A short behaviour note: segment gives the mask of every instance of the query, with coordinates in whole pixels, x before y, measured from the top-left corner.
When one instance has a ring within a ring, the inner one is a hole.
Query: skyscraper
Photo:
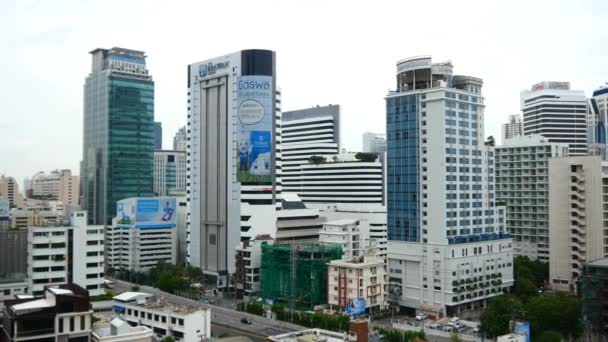
[[[570,90],[570,82],[551,82],[545,81],[533,85],[530,90],[524,90],[521,94],[521,107],[523,114],[523,135],[539,134],[547,138],[549,142],[564,143],[569,144],[569,155],[587,155],[587,100],[583,90]]]
[[[189,263],[202,269],[204,273],[218,277],[218,285],[226,286],[228,274],[234,272],[234,248],[240,243],[241,219],[241,196],[247,196],[247,204],[268,207],[274,215],[278,192],[275,175],[279,165],[275,165],[275,138],[276,102],[275,55],[273,51],[263,50],[244,50],[235,53],[188,65],[188,109],[189,153],[188,160],[189,178],[187,186],[188,194]]]
[[[82,207],[88,212],[89,222],[97,224],[109,224],[114,214],[117,201],[131,197],[148,197],[153,195],[154,110],[154,84],[145,64],[145,52],[114,47],[110,49],[96,49],[92,51],[92,70],[85,82],[84,93],[83,158],[81,164]]]
[[[155,150],[162,150],[162,135],[163,137],[162,130],[162,123],[160,122],[154,122],[154,132],[155,136],[154,141],[154,146]]]
[[[508,139],[510,139],[514,137],[523,135],[523,124],[521,116],[522,115],[517,114],[513,115],[509,115],[508,122],[502,125],[502,144]]]
[[[388,261],[389,279],[396,279],[389,283],[389,299],[398,305],[443,315],[454,315],[463,309],[480,307],[489,298],[507,291],[513,282],[512,255],[512,239],[505,229],[504,218],[504,207],[497,206],[494,199],[494,182],[493,147],[484,145],[484,100],[481,94],[482,80],[471,76],[453,75],[451,62],[433,63],[429,56],[404,59],[397,64],[397,89],[386,96],[387,122],[387,180]]]
[[[604,85],[594,91],[592,97],[588,99],[588,149],[590,155],[597,155],[601,156],[603,160],[608,160],[608,151],[606,138],[608,125],[608,85]]]
[[[379,153],[386,152],[386,134],[381,134],[369,132],[365,132],[362,137],[363,139],[362,152],[371,153]]]
[[[174,137],[173,142],[173,150],[176,151],[186,151],[188,143],[186,126],[182,126],[184,127],[179,128]]]
[[[172,151],[158,150],[154,152],[154,192],[155,196],[163,196],[174,195],[176,192],[185,193],[186,189],[186,178],[187,158],[185,151]]]

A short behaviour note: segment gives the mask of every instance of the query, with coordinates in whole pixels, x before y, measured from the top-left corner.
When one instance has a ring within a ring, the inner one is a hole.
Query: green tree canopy
[[[355,154],[355,158],[363,162],[373,162],[377,160],[378,154],[376,153],[369,153],[363,152],[359,152]]]
[[[540,342],[561,342],[563,339],[562,335],[558,332],[554,331],[544,331],[540,336],[538,340]]]
[[[532,298],[525,306],[527,320],[530,320],[532,335],[539,338],[542,332],[549,331],[559,332],[562,336],[571,337],[577,337],[582,334],[581,311],[579,299],[574,296],[562,293],[548,294]]]
[[[326,158],[322,156],[318,156],[314,155],[308,159],[309,163],[311,163],[317,165],[321,164],[326,162]]]
[[[490,300],[488,305],[482,314],[480,330],[492,337],[503,335],[509,333],[509,321],[523,318],[523,306],[519,299],[513,296],[502,295]]]

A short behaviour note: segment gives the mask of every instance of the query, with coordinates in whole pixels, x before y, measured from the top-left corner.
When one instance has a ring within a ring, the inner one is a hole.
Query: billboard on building
[[[0,199],[0,221],[4,221],[9,219],[10,211],[10,204],[9,200],[4,199]]]
[[[157,228],[171,228],[176,226],[176,198],[165,197],[163,198],[133,198],[122,200],[117,203],[117,224],[122,225],[133,225],[138,228],[150,229]]]
[[[365,313],[366,303],[364,298],[361,297],[356,299],[351,300],[349,304],[347,305],[345,309],[345,313],[349,316],[357,317],[364,313]]]
[[[272,183],[273,140],[274,96],[273,78],[269,76],[255,76],[239,76],[237,93],[238,97],[239,138],[238,147],[238,182]]]
[[[531,341],[530,334],[530,322],[528,321],[518,321],[514,322],[514,327],[513,332],[517,334],[519,334],[525,336],[525,340],[526,342],[530,342]]]

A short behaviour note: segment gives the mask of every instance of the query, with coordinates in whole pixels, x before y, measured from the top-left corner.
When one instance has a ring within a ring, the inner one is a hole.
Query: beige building
[[[54,200],[58,200],[67,205],[78,205],[79,201],[79,176],[72,175],[71,170],[65,169],[63,170],[54,170],[47,174],[40,172],[33,176],[32,181],[32,196],[36,198],[41,198]]]
[[[63,216],[55,212],[43,210],[13,210],[11,213],[10,224],[10,228],[14,229],[25,228],[32,226],[44,226],[55,225],[63,221]]]
[[[328,265],[328,303],[331,307],[343,309],[358,299],[364,299],[366,310],[372,308],[379,309],[383,309],[385,305],[385,290],[384,292],[386,273],[384,260],[374,255],[366,255],[345,260],[333,260]]]
[[[19,191],[18,184],[14,178],[2,175],[0,175],[0,199],[7,199],[11,207],[22,208],[23,206],[23,197]]]
[[[552,287],[556,290],[567,291],[575,291],[576,282],[582,271],[582,266],[586,262],[608,256],[608,162],[603,162],[599,156],[580,156],[582,157],[554,158],[549,160],[549,223],[550,231],[549,235],[550,247],[550,279]]]

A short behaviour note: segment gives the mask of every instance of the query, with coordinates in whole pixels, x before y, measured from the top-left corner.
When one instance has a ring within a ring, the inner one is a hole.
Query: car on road
[[[479,334],[480,330],[479,326],[477,326],[473,328],[473,332],[477,334],[478,332]]]
[[[433,323],[429,325],[428,324],[428,328],[433,329],[440,329],[440,325],[436,323]]]
[[[422,313],[418,313],[415,318],[417,322],[418,321],[422,321],[426,319],[427,319],[428,316],[426,314]]]
[[[241,321],[241,323],[251,325],[252,323],[252,321],[246,318],[242,318]]]

